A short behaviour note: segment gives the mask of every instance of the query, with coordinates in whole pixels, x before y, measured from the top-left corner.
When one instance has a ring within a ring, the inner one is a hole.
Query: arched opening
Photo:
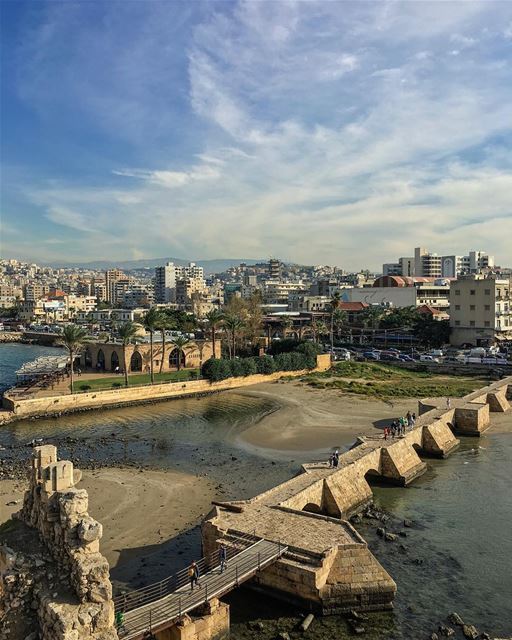
[[[181,350],[181,352],[176,348],[170,352],[169,357],[169,368],[178,368],[178,361],[182,369],[185,365],[185,355]]]
[[[84,364],[86,368],[91,368],[92,366],[92,357],[91,350],[87,347],[84,354]]]
[[[99,349],[99,350],[97,354],[97,369],[103,371],[105,370],[105,357],[104,353],[102,349]]]
[[[314,503],[308,503],[303,507],[302,511],[310,512],[311,513],[319,514],[323,513],[321,508],[318,504]]]
[[[371,485],[378,486],[382,486],[388,484],[384,476],[375,469],[369,469],[365,474],[365,480]]]
[[[119,357],[116,351],[113,351],[111,355],[111,371],[116,371],[116,370],[119,366]]]
[[[142,371],[142,358],[141,354],[137,351],[135,351],[132,355],[130,361],[130,368],[131,372]]]

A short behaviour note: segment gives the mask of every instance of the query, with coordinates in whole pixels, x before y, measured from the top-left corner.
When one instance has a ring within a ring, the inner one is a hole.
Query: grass
[[[310,374],[300,379],[313,388],[328,389],[336,389],[342,392],[377,398],[438,397],[444,396],[461,397],[484,385],[488,384],[488,380],[484,379],[471,377],[453,376],[406,370],[383,364],[346,361],[338,363],[329,371]]]
[[[120,388],[125,387],[125,379],[123,373],[112,377],[89,379],[76,379],[73,386],[75,392],[81,392]],[[199,369],[181,369],[183,370],[161,373],[154,373],[155,383],[185,381],[198,378],[199,373]],[[151,379],[149,374],[130,374],[128,380],[129,386],[142,385],[150,384]]]

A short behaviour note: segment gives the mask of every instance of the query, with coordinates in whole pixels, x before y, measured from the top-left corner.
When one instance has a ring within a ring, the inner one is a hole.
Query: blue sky
[[[419,244],[439,253],[463,253],[471,248],[492,251],[499,262],[512,264],[512,2],[453,2],[284,2],[37,1],[2,1],[2,255],[42,260],[134,259],[169,256],[196,258],[275,256],[309,264],[336,264],[345,268],[375,267],[406,254]]]

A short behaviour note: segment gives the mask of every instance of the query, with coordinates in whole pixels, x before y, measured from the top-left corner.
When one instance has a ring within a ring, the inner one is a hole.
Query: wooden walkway
[[[261,539],[228,559],[227,565],[222,573],[218,564],[199,577],[199,583],[192,591],[188,579],[181,578],[173,591],[162,597],[160,595],[162,589],[167,589],[169,585],[164,581],[143,590],[142,598],[147,602],[141,606],[132,608],[128,602],[129,611],[125,613],[124,625],[117,631],[121,640],[141,640],[146,632],[156,632],[170,626],[183,615],[195,609],[213,598],[218,598],[252,577],[259,571],[274,562],[284,554],[287,548],[279,543]],[[122,598],[116,598],[116,609],[122,609]]]

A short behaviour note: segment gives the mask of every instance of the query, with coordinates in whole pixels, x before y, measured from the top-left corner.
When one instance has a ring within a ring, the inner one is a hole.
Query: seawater
[[[390,529],[398,532],[404,519],[412,519],[414,526],[405,530],[408,536],[392,543],[384,541],[375,534],[377,523],[367,523],[359,528],[372,551],[399,585],[394,612],[372,615],[367,623],[367,638],[397,640],[427,637],[451,611],[457,611],[463,618],[492,635],[504,637],[512,635],[512,413],[499,416],[500,430],[490,430],[479,439],[462,439],[461,447],[446,460],[428,460],[428,471],[408,488],[374,487],[376,504],[391,514]],[[203,473],[224,485],[225,498],[248,497],[287,479],[297,472],[307,453],[297,454],[294,460],[273,462],[271,449],[263,454],[248,454],[236,444],[236,435],[278,408],[275,403],[232,391],[215,396],[66,416],[59,419],[17,422],[0,428],[0,444],[24,444],[35,438],[78,438],[89,443],[91,457],[112,456],[120,460],[132,458],[160,467]],[[293,628],[298,612],[268,598],[259,598],[257,607],[253,596],[240,591],[232,596],[232,638],[272,638],[276,629]],[[12,383],[14,371],[22,362],[53,351],[50,347],[0,344],[1,382]],[[342,617],[333,617],[315,621],[307,635],[314,640],[351,637]],[[245,621],[255,617],[265,620],[269,631],[250,632]]]

